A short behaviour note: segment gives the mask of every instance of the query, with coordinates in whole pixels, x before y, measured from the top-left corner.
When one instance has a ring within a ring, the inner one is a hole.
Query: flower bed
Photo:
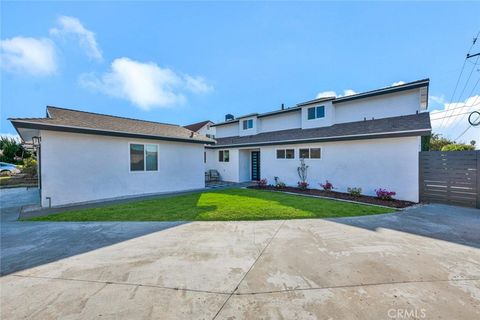
[[[267,186],[261,187],[255,186],[251,186],[247,188],[255,189],[270,190],[295,193],[309,195],[319,196],[338,199],[353,201],[369,204],[381,205],[396,208],[403,208],[411,206],[415,204],[414,202],[393,199],[391,200],[386,200],[371,196],[362,195],[358,196],[354,196],[350,194],[341,192],[331,191],[327,191],[316,189],[307,189],[303,190],[299,188],[292,187],[276,188],[273,186]]]

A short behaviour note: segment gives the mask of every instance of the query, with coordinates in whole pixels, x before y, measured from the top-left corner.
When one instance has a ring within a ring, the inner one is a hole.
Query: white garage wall
[[[41,147],[42,181],[42,206],[49,206],[46,197],[51,197],[51,205],[55,206],[81,202],[135,195],[204,188],[204,167],[203,158],[204,146],[200,144],[184,143],[114,137],[46,131],[41,131],[42,143]],[[159,171],[130,172],[129,153],[129,143],[139,143],[158,144],[159,156]]]
[[[320,188],[319,184],[327,179],[332,182],[337,191],[345,192],[348,187],[361,187],[364,194],[375,195],[374,190],[382,187],[397,193],[396,198],[418,202],[418,153],[420,149],[420,137],[407,137],[400,138],[361,140],[344,142],[316,143],[301,145],[291,145],[287,147],[295,149],[295,159],[276,159],[276,149],[287,146],[273,146],[261,147],[261,168],[262,178],[267,178],[269,183],[274,183],[275,176],[288,185],[296,186],[298,181],[297,168],[300,163],[298,149],[302,147],[321,147],[322,158],[318,160],[314,159],[305,159],[309,166],[308,173],[308,180],[311,188]]]

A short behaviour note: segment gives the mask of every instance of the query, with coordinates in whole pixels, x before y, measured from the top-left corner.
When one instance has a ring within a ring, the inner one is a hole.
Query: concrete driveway
[[[434,319],[471,319],[480,318],[480,210],[434,205],[424,206],[393,214],[341,219],[243,222],[144,223],[59,223],[15,222],[20,200],[9,206],[2,204],[1,245],[1,319],[8,319],[238,319]],[[31,196],[22,195],[26,202],[36,199],[31,189]]]

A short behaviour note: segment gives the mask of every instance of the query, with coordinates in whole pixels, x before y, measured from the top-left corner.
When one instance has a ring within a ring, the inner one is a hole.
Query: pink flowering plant
[[[257,183],[257,187],[260,188],[266,188],[267,184],[267,179],[263,178],[265,179],[261,179],[256,182]]]
[[[323,189],[325,191],[332,191],[334,188],[332,183],[327,180],[326,181],[323,185],[323,183],[320,183],[320,185]]]
[[[388,191],[387,189],[379,188],[380,189],[375,189],[376,194],[379,199],[386,200],[393,200],[393,198],[396,194],[396,192],[392,191]]]
[[[302,190],[306,190],[308,188],[309,184],[305,181],[299,181],[298,184],[298,188]]]

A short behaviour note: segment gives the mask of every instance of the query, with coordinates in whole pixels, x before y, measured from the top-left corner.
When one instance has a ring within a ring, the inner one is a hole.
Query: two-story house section
[[[429,79],[399,85],[343,97],[326,97],[297,104],[296,106],[266,113],[254,113],[235,118],[229,114],[223,122],[210,125],[216,129],[216,145],[206,146],[206,168],[218,170],[224,180],[238,182],[257,180],[265,178],[273,185],[275,178],[289,185],[296,186],[299,180],[297,168],[300,164],[300,159],[304,159],[308,167],[308,181],[311,188],[319,188],[319,184],[328,180],[333,183],[336,191],[346,191],[348,187],[360,187],[365,194],[374,195],[375,189],[382,188],[397,192],[397,198],[418,202],[418,159],[421,148],[421,136],[431,134],[430,118],[427,110]]]

